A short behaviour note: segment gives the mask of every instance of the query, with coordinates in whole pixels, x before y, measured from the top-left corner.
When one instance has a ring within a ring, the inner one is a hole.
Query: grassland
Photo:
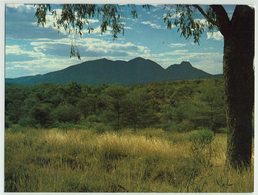
[[[160,129],[143,129],[136,132],[126,129],[119,132],[112,132],[100,133],[90,130],[77,130],[73,129],[64,131],[59,129],[24,129],[17,131],[7,129],[5,135],[5,191],[32,192],[143,192],[253,192],[253,169],[245,170],[241,172],[236,170],[231,169],[225,166],[226,134],[216,134],[214,139],[210,145],[204,145],[200,148],[194,149],[193,144],[190,140],[195,131],[186,133],[166,132]]]

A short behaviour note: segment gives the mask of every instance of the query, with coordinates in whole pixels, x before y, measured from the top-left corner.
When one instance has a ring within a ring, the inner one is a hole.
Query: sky
[[[117,39],[113,40],[110,30],[101,35],[99,26],[101,19],[96,17],[89,20],[91,26],[95,30],[90,34],[85,30],[82,36],[74,39],[62,28],[59,33],[53,23],[54,19],[50,12],[47,16],[47,24],[43,27],[37,25],[35,14],[35,7],[32,5],[18,4],[6,4],[5,14],[5,78],[12,78],[31,75],[42,74],[62,69],[72,65],[78,64],[84,61],[105,58],[112,60],[123,60],[127,61],[137,57],[141,57],[152,60],[159,64],[164,68],[174,64],[178,64],[184,61],[188,61],[195,67],[212,74],[222,74],[223,46],[223,37],[218,30],[211,32],[205,31],[202,35],[199,45],[194,43],[192,38],[187,40],[180,35],[174,25],[171,30],[167,29],[162,16],[167,12],[161,6],[157,5],[148,10],[138,6],[136,8],[138,15],[137,19],[132,17],[128,6],[123,6],[121,11],[122,21],[125,25],[125,30],[124,35],[119,34]],[[70,47],[72,42],[75,42],[80,52],[81,60],[77,59],[76,57],[70,58]],[[235,6],[226,6],[229,16],[231,16]],[[51,6],[60,14],[60,8],[56,5]],[[202,20],[201,16],[196,18]]]

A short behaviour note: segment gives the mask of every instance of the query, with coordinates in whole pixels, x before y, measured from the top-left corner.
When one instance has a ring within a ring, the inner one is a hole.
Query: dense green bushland
[[[100,133],[94,130],[76,129],[72,130],[52,129],[36,129],[20,128],[19,130],[7,129],[5,133],[5,192],[12,192],[127,192],[244,192],[253,192],[253,168],[239,171],[225,166],[226,134],[215,134],[207,129],[191,131],[186,133],[165,131],[161,129],[138,129],[135,133],[134,129],[122,129],[118,131]]]
[[[105,131],[110,129],[118,130],[124,128],[132,128],[135,130],[149,127],[162,128],[166,130],[186,131],[201,128],[208,128],[214,131],[221,131],[226,126],[224,106],[223,79],[215,79],[213,80],[201,80],[185,81],[138,85],[125,86],[117,85],[106,85],[96,86],[80,85],[74,82],[64,85],[47,84],[30,86],[6,85],[5,94],[5,126],[14,128],[25,127],[33,127],[39,128],[44,127],[51,128],[55,127],[68,128],[73,127],[80,128],[95,129],[101,131]]]

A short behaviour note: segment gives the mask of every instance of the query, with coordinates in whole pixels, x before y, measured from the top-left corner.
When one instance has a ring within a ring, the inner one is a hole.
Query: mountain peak
[[[132,61],[145,61],[147,60],[141,57],[136,57],[136,58],[129,60]]]
[[[179,64],[182,66],[185,66],[192,67],[191,63],[188,61],[183,61]]]
[[[183,61],[179,64],[175,64],[171,65],[167,68],[168,70],[176,68],[184,69],[187,68],[185,69],[192,68],[193,68],[190,62],[188,61]]]
[[[109,59],[105,58],[101,58],[97,60],[101,61],[111,61]]]

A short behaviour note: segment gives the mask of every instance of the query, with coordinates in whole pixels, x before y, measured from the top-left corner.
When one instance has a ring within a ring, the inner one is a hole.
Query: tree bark
[[[252,116],[254,101],[254,71],[253,67],[254,53],[254,9],[247,6],[241,6],[237,5],[231,20],[230,28],[227,34],[224,34],[224,51],[223,64],[225,83],[226,107],[228,131],[229,129],[228,138],[227,162],[234,167],[251,166],[252,146]]]

